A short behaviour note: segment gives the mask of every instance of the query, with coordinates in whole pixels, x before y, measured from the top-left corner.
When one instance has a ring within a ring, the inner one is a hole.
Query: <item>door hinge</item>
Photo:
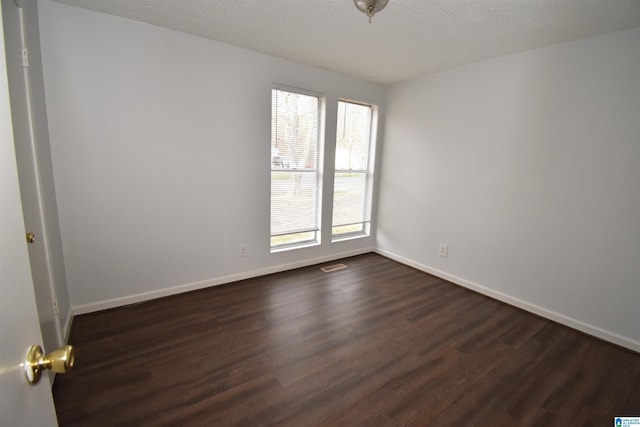
[[[22,66],[25,67],[29,67],[29,63],[28,50],[25,48],[23,48],[22,51]]]
[[[53,313],[55,314],[59,314],[59,310],[57,300],[53,300]]]

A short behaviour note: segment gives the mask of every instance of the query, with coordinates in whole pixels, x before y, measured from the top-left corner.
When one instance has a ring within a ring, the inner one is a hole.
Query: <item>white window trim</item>
[[[367,165],[367,169],[334,169],[333,178],[335,184],[335,175],[339,173],[364,173],[366,182],[366,191],[364,197],[365,220],[361,222],[356,222],[352,224],[362,224],[364,230],[350,233],[333,234],[334,223],[332,219],[331,228],[331,243],[370,237],[373,223],[373,202],[375,178],[375,170],[377,137],[378,107],[373,104],[346,98],[339,98],[337,102],[344,102],[364,106],[371,109],[371,116],[369,126],[369,151]],[[332,201],[335,196],[332,193]]]
[[[317,133],[318,137],[317,146],[317,162],[315,170],[288,169],[282,169],[283,171],[316,173],[317,184],[318,186],[317,192],[316,215],[316,228],[299,231],[299,233],[308,232],[315,232],[315,238],[310,240],[273,246],[271,244],[271,238],[275,235],[269,234],[269,241],[270,253],[275,253],[316,246],[322,245],[322,219],[323,193],[324,158],[325,134],[326,97],[322,93],[310,90],[277,83],[273,83],[270,91],[279,90],[314,97],[318,99],[318,125]],[[270,166],[270,182],[271,180],[271,173],[275,170]],[[284,233],[279,235],[296,234],[294,233]]]

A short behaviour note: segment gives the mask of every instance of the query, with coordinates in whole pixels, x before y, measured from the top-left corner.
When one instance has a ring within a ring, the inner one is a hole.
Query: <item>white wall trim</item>
[[[441,278],[455,284],[508,304],[585,333],[623,347],[627,348],[636,352],[640,352],[640,342],[583,322],[548,309],[494,290],[462,278],[455,276],[388,251],[376,248],[374,252],[406,265]]]
[[[69,342],[69,338],[73,319],[73,312],[71,307],[67,312],[66,317],[62,331],[62,335],[63,341],[65,344]]]
[[[373,247],[368,247],[355,250],[337,253],[325,256],[268,267],[261,269],[224,276],[203,281],[180,285],[173,287],[146,292],[118,298],[74,306],[72,307],[73,315],[79,315],[123,306],[187,292],[242,280],[313,265],[362,254],[375,251]]]

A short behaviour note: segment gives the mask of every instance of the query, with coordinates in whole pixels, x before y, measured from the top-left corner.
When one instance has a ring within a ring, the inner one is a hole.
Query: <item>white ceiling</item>
[[[352,0],[55,0],[60,2],[174,29],[226,43],[380,83],[392,83],[453,67],[515,52],[609,32],[640,26],[640,0],[390,0],[386,8],[375,16],[370,25],[366,16],[356,9]]]

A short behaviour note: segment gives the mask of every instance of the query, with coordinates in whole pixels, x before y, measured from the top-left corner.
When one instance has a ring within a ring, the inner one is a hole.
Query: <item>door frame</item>
[[[55,348],[66,343],[71,321],[71,314],[61,245],[51,161],[43,86],[40,80],[38,90],[34,91],[33,79],[42,79],[42,70],[40,52],[39,30],[27,26],[38,26],[37,3],[21,0],[2,0],[4,9],[17,7],[9,20],[3,13],[5,44],[12,43],[11,49],[6,48],[10,97],[12,112],[21,198],[26,229],[36,233],[36,241],[28,246],[32,276],[41,328],[45,347]]]
[[[34,290],[30,270],[25,235],[22,207],[20,198],[9,95],[2,16],[3,11],[0,6],[0,219],[0,288],[2,295],[0,302],[0,419],[1,425],[22,426],[56,426],[57,422],[51,389],[45,380],[34,386],[27,384],[24,372],[24,361],[29,345],[43,343],[36,308]]]

